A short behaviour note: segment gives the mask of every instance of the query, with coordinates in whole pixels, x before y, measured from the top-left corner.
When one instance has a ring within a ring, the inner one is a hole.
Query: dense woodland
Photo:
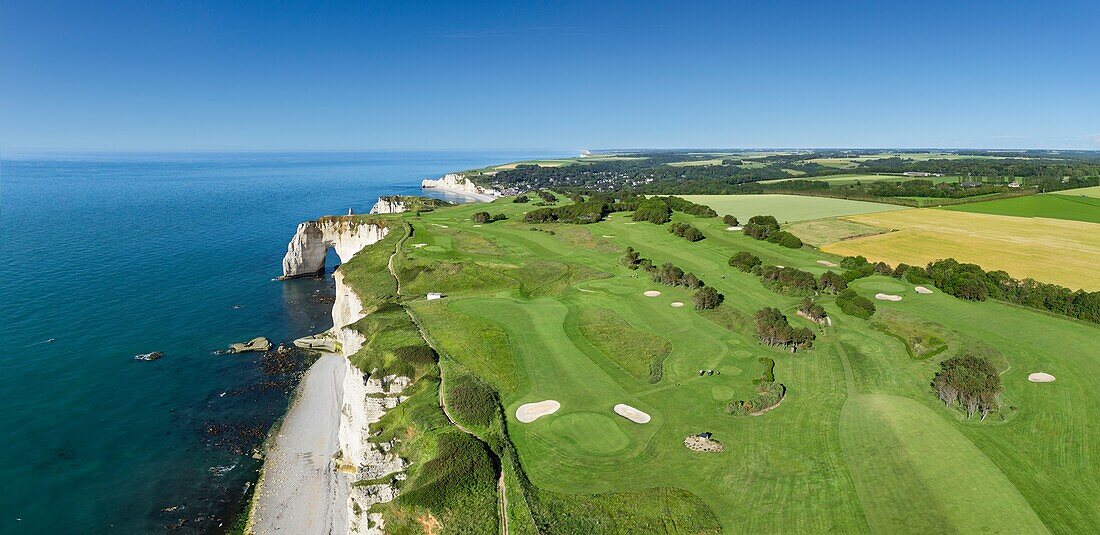
[[[1100,179],[1100,154],[1086,151],[1029,151],[1009,152],[987,151],[958,151],[955,158],[918,160],[899,157],[876,158],[853,162],[850,167],[843,169],[810,161],[821,158],[848,158],[877,154],[879,150],[819,150],[767,156],[728,157],[716,165],[670,165],[676,163],[710,160],[712,155],[673,151],[624,154],[623,160],[599,160],[554,167],[531,164],[482,176],[479,180],[495,187],[523,192],[552,188],[559,191],[629,191],[646,194],[724,194],[797,191],[837,197],[897,199],[900,204],[905,197],[926,197],[956,199],[992,194],[1017,195],[1097,184]],[[907,172],[928,173],[961,178],[946,185],[934,184],[928,180],[907,180],[902,183],[881,182],[852,185],[836,185],[812,179],[840,174],[899,174]],[[764,184],[759,182],[791,178],[796,180]],[[1007,183],[1018,181],[1025,187],[1009,188]],[[961,181],[976,182],[982,185],[963,187]]]

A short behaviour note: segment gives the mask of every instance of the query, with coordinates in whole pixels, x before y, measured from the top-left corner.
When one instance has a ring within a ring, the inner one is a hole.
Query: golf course
[[[819,323],[797,313],[803,296],[773,292],[756,275],[731,267],[730,256],[747,251],[769,265],[800,269],[819,278],[842,258],[810,247],[789,248],[730,230],[720,217],[701,217],[674,210],[671,221],[696,227],[705,238],[691,242],[669,232],[669,225],[634,220],[629,211],[617,211],[592,224],[524,222],[533,206],[504,197],[498,201],[384,216],[394,232],[353,259],[349,267],[372,260],[376,275],[351,279],[363,296],[375,293],[390,253],[399,299],[438,355],[437,371],[420,372],[409,399],[380,422],[381,441],[401,429],[403,455],[410,459],[407,488],[392,502],[375,506],[387,514],[387,526],[442,526],[443,532],[576,533],[664,532],[669,533],[918,533],[941,532],[1079,533],[1100,531],[1100,466],[1095,445],[1100,437],[1100,326],[996,301],[970,302],[939,291],[919,292],[907,280],[877,274],[852,280],[848,287],[878,307],[868,320],[843,312],[832,293],[811,296],[829,318]],[[755,215],[773,215],[782,222],[847,217],[864,225],[913,210],[856,201],[774,195],[715,200],[688,197],[744,221]],[[1004,383],[998,409],[982,419],[945,405],[929,385],[945,360],[966,354],[983,355]],[[628,247],[656,266],[669,262],[723,295],[720,306],[699,308],[694,289],[662,283],[623,262]],[[767,306],[782,312],[793,326],[814,333],[812,347],[795,350],[761,344],[753,314]],[[755,399],[764,384],[781,384],[779,401],[740,417],[728,409],[734,401]],[[692,451],[684,438],[702,433],[721,443],[721,452]],[[446,473],[467,456],[472,483],[447,485]],[[432,414],[438,404],[479,442],[473,442]],[[367,343],[363,348],[391,366],[401,353]],[[1057,382],[1029,382],[1035,372],[1052,374]],[[499,489],[495,512],[475,510],[492,504],[493,485]],[[494,213],[489,223],[475,223],[475,212]],[[925,340],[935,340],[935,348],[920,351]],[[368,340],[384,331],[367,329]]]

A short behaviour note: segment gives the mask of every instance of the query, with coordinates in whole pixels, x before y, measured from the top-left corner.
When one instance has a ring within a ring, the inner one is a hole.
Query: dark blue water
[[[323,215],[367,211],[381,194],[418,194],[420,178],[522,158],[555,155],[505,153],[238,154],[57,156],[0,160],[0,212],[2,219],[0,277],[0,533],[145,533],[180,527],[185,532],[209,532],[228,525],[258,467],[249,455],[271,423],[283,413],[294,372],[272,373],[257,354],[219,355],[211,351],[262,335],[276,343],[328,328],[330,304],[320,297],[331,290],[330,281],[272,282],[297,222]],[[134,354],[161,350],[167,356],[156,362],[133,361]]]

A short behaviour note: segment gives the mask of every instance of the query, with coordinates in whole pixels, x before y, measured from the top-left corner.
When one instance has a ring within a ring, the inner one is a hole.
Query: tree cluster
[[[541,190],[536,193],[544,202],[551,203],[555,203],[559,200],[553,193],[547,190]]]
[[[798,309],[799,312],[810,320],[820,323],[824,322],[827,316],[825,309],[821,306],[815,303],[812,299],[807,297],[799,304]]]
[[[607,203],[596,201],[588,201],[557,207],[550,207],[542,208],[528,212],[524,217],[524,221],[528,223],[541,223],[554,222],[578,224],[588,224],[600,221],[611,211]]]
[[[476,223],[482,224],[489,223],[496,221],[508,219],[506,215],[502,213],[491,215],[487,212],[481,211],[483,212],[477,212],[472,215],[472,220]]]
[[[723,223],[730,227],[734,227],[739,226],[739,222],[737,218],[732,215],[728,214],[723,217]]]
[[[1000,376],[991,362],[985,358],[967,354],[963,354],[941,362],[941,370],[934,377],[931,386],[942,401],[948,406],[957,404],[965,410],[968,418],[980,411],[983,422],[989,413],[998,409],[999,405],[998,397],[1004,391]]]
[[[821,275],[818,281],[818,289],[825,293],[830,293],[834,294],[847,289],[847,282],[842,276],[832,271],[827,271]]]
[[[686,273],[680,268],[668,262],[657,267],[650,259],[641,257],[640,253],[629,246],[621,260],[624,265],[633,270],[641,269],[649,273],[654,281],[669,286],[678,286],[697,291],[692,298],[696,309],[711,309],[721,305],[725,296],[713,288],[706,286],[704,282],[692,273]]]
[[[671,218],[671,209],[668,204],[659,198],[650,198],[639,202],[634,210],[632,218],[635,221],[645,221],[660,225],[668,222]]]
[[[519,195],[513,199],[513,203],[526,203],[530,201],[529,197],[524,194],[520,194],[522,195]]]
[[[795,328],[790,325],[785,315],[779,309],[767,307],[758,311],[754,316],[757,332],[760,342],[766,345],[776,347],[789,347],[797,349],[808,349],[812,347],[815,336],[809,328]]]
[[[1033,279],[1016,279],[1003,271],[986,271],[974,264],[961,263],[951,258],[930,262],[922,273],[945,293],[964,299],[979,301],[992,298],[1100,324],[1100,291],[1088,292],[1081,290],[1074,291],[1060,285],[1037,282]],[[920,268],[910,267],[904,273],[907,279],[914,273],[921,274]]]
[[[743,272],[751,272],[756,266],[760,266],[762,262],[760,258],[746,251],[741,251],[731,257],[728,262],[730,266],[738,269]]]
[[[874,304],[871,300],[859,295],[853,290],[849,288],[842,291],[837,295],[836,302],[839,308],[845,313],[849,315],[864,319],[868,319],[875,313],[876,309]]]
[[[778,293],[786,295],[802,296],[815,294],[817,290],[817,281],[813,274],[791,267],[766,266],[761,268],[759,274],[764,286]]]
[[[747,223],[743,226],[742,231],[745,235],[749,236],[757,240],[765,240],[769,242],[778,244],[785,247],[796,249],[802,247],[803,243],[798,237],[788,232],[780,230],[780,226],[774,216],[766,215],[752,216]]]
[[[702,232],[690,225],[685,223],[674,223],[669,228],[670,233],[683,238],[691,242],[696,242],[705,238]]]

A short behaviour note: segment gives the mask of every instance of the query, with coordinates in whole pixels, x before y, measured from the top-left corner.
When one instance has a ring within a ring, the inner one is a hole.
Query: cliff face
[[[483,198],[480,200],[490,200],[500,195],[496,190],[483,188],[475,184],[472,180],[468,179],[462,174],[449,173],[438,179],[423,179],[421,188],[435,188],[448,190],[473,196]]]
[[[322,271],[325,266],[325,256],[329,247],[334,247],[342,263],[350,260],[353,255],[363,248],[384,238],[389,229],[376,223],[365,222],[350,216],[328,217],[299,224],[295,234],[289,243],[287,252],[283,260],[283,278],[291,278],[314,275]]]
[[[400,197],[394,196],[384,196],[379,198],[375,205],[371,208],[370,214],[382,214],[401,213],[407,211],[408,209],[405,203]]]

